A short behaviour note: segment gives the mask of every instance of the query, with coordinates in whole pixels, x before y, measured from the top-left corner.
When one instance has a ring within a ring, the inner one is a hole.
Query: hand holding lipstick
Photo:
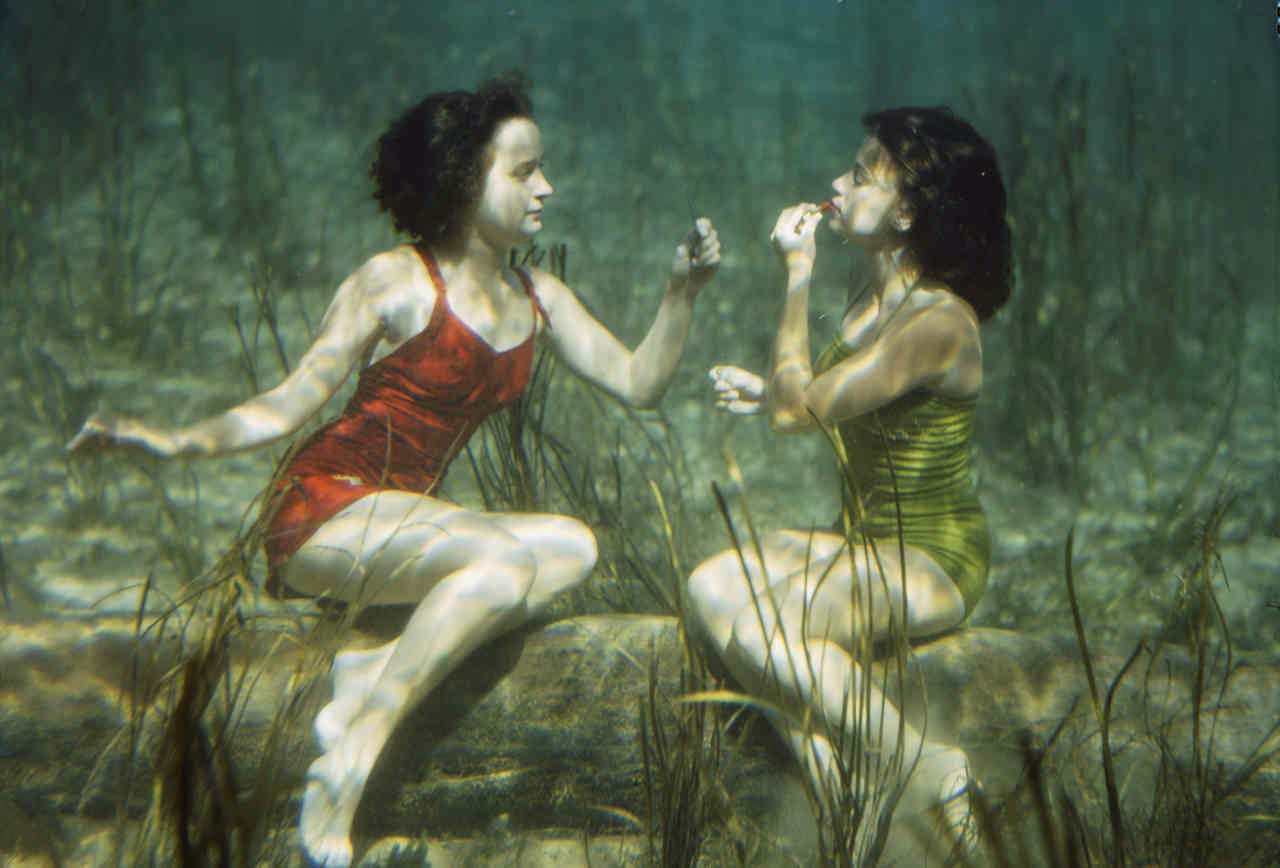
[[[814,214],[821,215],[826,215],[837,211],[838,209],[833,200],[827,200],[816,206],[804,216],[813,216]],[[797,234],[801,231],[802,225],[798,223],[796,227]]]
[[[781,213],[770,236],[775,250],[782,259],[789,271],[797,269],[807,270],[812,268],[816,253],[815,232],[823,214],[836,210],[834,203],[829,200],[820,204],[802,203],[786,209]]]

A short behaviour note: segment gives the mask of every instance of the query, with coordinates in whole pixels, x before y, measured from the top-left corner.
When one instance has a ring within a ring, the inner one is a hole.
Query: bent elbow
[[[623,387],[616,392],[619,398],[630,407],[641,410],[648,410],[656,408],[664,395],[671,379],[648,371],[635,372],[634,367],[628,374],[623,382]]]
[[[632,408],[639,410],[651,410],[656,408],[659,404],[663,395],[663,390],[657,391],[646,391],[633,393],[626,401]]]
[[[771,429],[778,433],[788,433],[808,431],[825,424],[824,416],[807,401],[802,399],[798,401],[770,405],[768,409],[768,418]]]
[[[791,410],[775,409],[769,413],[768,417],[771,430],[776,433],[790,433],[808,428],[811,421],[806,413],[802,416]]]

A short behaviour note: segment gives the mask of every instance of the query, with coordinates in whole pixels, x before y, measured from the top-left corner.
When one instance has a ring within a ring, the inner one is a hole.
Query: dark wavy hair
[[[369,172],[380,208],[389,214],[397,230],[407,233],[416,241],[430,243],[455,241],[469,212],[481,194],[484,177],[489,167],[487,148],[501,122],[514,117],[533,117],[527,79],[515,72],[483,83],[475,92],[457,91],[431,93],[396,119],[379,138]]]
[[[946,108],[901,107],[867,114],[861,120],[867,131],[879,141],[900,171],[900,191],[912,213],[912,225],[906,232],[907,245],[926,277],[944,283],[973,306],[980,320],[990,319],[1009,298],[1012,290],[1011,235],[1006,219],[1006,194],[993,148],[965,121]]]

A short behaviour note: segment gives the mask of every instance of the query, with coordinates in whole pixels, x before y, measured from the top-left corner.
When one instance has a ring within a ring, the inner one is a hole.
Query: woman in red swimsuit
[[[348,865],[352,858],[349,829],[369,772],[397,722],[474,649],[543,611],[554,596],[584,580],[595,564],[596,548],[591,529],[569,516],[478,513],[432,496],[450,460],[487,414],[517,398],[528,381],[535,337],[541,335],[571,370],[632,406],[656,404],[675,372],[686,341],[695,296],[719,267],[719,240],[709,221],[699,220],[695,242],[677,246],[671,276],[651,329],[633,352],[619,342],[558,278],[537,268],[509,270],[510,252],[541,229],[543,204],[553,191],[542,170],[543,147],[522,82],[504,78],[472,92],[433,93],[394,122],[380,139],[371,172],[380,205],[414,242],[376,255],[341,284],[312,345],[282,384],[218,416],[179,429],[157,429],[138,420],[98,415],[88,420],[69,448],[135,447],[160,456],[219,455],[269,444],[293,434],[330,399],[353,370],[360,370],[358,389],[341,415],[309,437],[280,478],[267,547],[272,578],[299,593],[347,601],[417,605],[401,638],[377,649],[339,654],[334,663],[334,699],[317,716],[316,733],[324,753],[309,768],[301,820],[302,843],[310,859],[324,865]]]

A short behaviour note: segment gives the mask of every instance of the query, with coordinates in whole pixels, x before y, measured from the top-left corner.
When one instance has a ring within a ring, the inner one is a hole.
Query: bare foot
[[[352,721],[333,748],[314,761],[308,769],[299,826],[304,851],[313,864],[343,868],[350,865],[352,857],[350,831],[366,782],[378,756],[389,735],[404,697],[396,692],[384,689],[370,691],[359,717]]]
[[[322,751],[329,752],[336,747],[351,723],[364,707],[371,692],[395,649],[395,642],[369,650],[343,652],[335,656],[332,673],[334,687],[333,700],[321,709],[314,724],[315,735]]]
[[[801,737],[796,748],[799,752],[800,762],[810,782],[820,797],[834,796],[840,792],[842,787],[839,763],[828,739],[814,732]]]
[[[317,759],[309,766],[299,826],[304,854],[309,864],[329,868],[348,868],[352,863],[353,851],[349,835],[359,791],[351,798],[341,774],[335,767],[335,752],[329,752]]]
[[[974,845],[976,830],[971,811],[970,796],[977,788],[977,783],[970,773],[966,755],[958,749],[946,749],[922,758],[915,771],[915,779],[920,781],[925,791],[932,794],[934,801],[932,808],[941,822],[943,832],[949,842],[967,848]]]

